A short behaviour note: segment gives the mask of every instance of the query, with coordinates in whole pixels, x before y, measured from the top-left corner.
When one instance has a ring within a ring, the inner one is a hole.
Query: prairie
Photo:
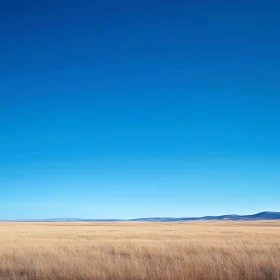
[[[156,223],[0,223],[0,279],[24,279],[57,280],[80,279],[107,280],[111,279],[142,280],[146,279],[177,280],[183,279],[188,280],[237,280],[242,279],[247,280],[280,279],[280,222],[269,221],[259,222],[236,222],[225,221],[221,222]]]

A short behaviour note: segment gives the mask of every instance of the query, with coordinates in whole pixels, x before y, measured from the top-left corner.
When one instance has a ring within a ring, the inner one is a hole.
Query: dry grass
[[[101,280],[114,279],[163,279],[209,280],[228,279],[233,280],[244,279],[248,280],[275,279],[280,279],[280,222],[218,222],[214,223],[202,222],[195,223],[113,223],[109,224],[99,223],[0,223],[0,279],[53,279],[63,280],[96,279]]]

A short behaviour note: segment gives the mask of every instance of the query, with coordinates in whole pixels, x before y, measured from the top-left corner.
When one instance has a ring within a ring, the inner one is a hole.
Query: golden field
[[[141,280],[145,279],[208,280],[224,279],[235,280],[242,279],[247,280],[280,279],[280,222],[190,222],[186,223],[0,223],[0,279],[47,279],[51,280],[108,279],[131,279]]]

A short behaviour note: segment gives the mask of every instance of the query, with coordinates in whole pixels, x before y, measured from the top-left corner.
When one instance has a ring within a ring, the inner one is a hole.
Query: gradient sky
[[[160,216],[192,216],[239,213],[252,213],[265,210],[280,211],[280,54],[280,1],[166,1],[122,1],[105,0],[63,1],[16,1],[12,0],[0,2],[0,219],[71,217],[96,218],[126,218]]]

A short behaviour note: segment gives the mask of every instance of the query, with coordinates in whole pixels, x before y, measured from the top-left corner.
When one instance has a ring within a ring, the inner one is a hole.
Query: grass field
[[[259,280],[264,279],[280,279],[280,222],[197,222],[195,223],[35,223],[0,223],[0,279],[66,279],[101,279],[128,279],[163,279],[209,280],[224,279],[236,280],[241,279]]]

